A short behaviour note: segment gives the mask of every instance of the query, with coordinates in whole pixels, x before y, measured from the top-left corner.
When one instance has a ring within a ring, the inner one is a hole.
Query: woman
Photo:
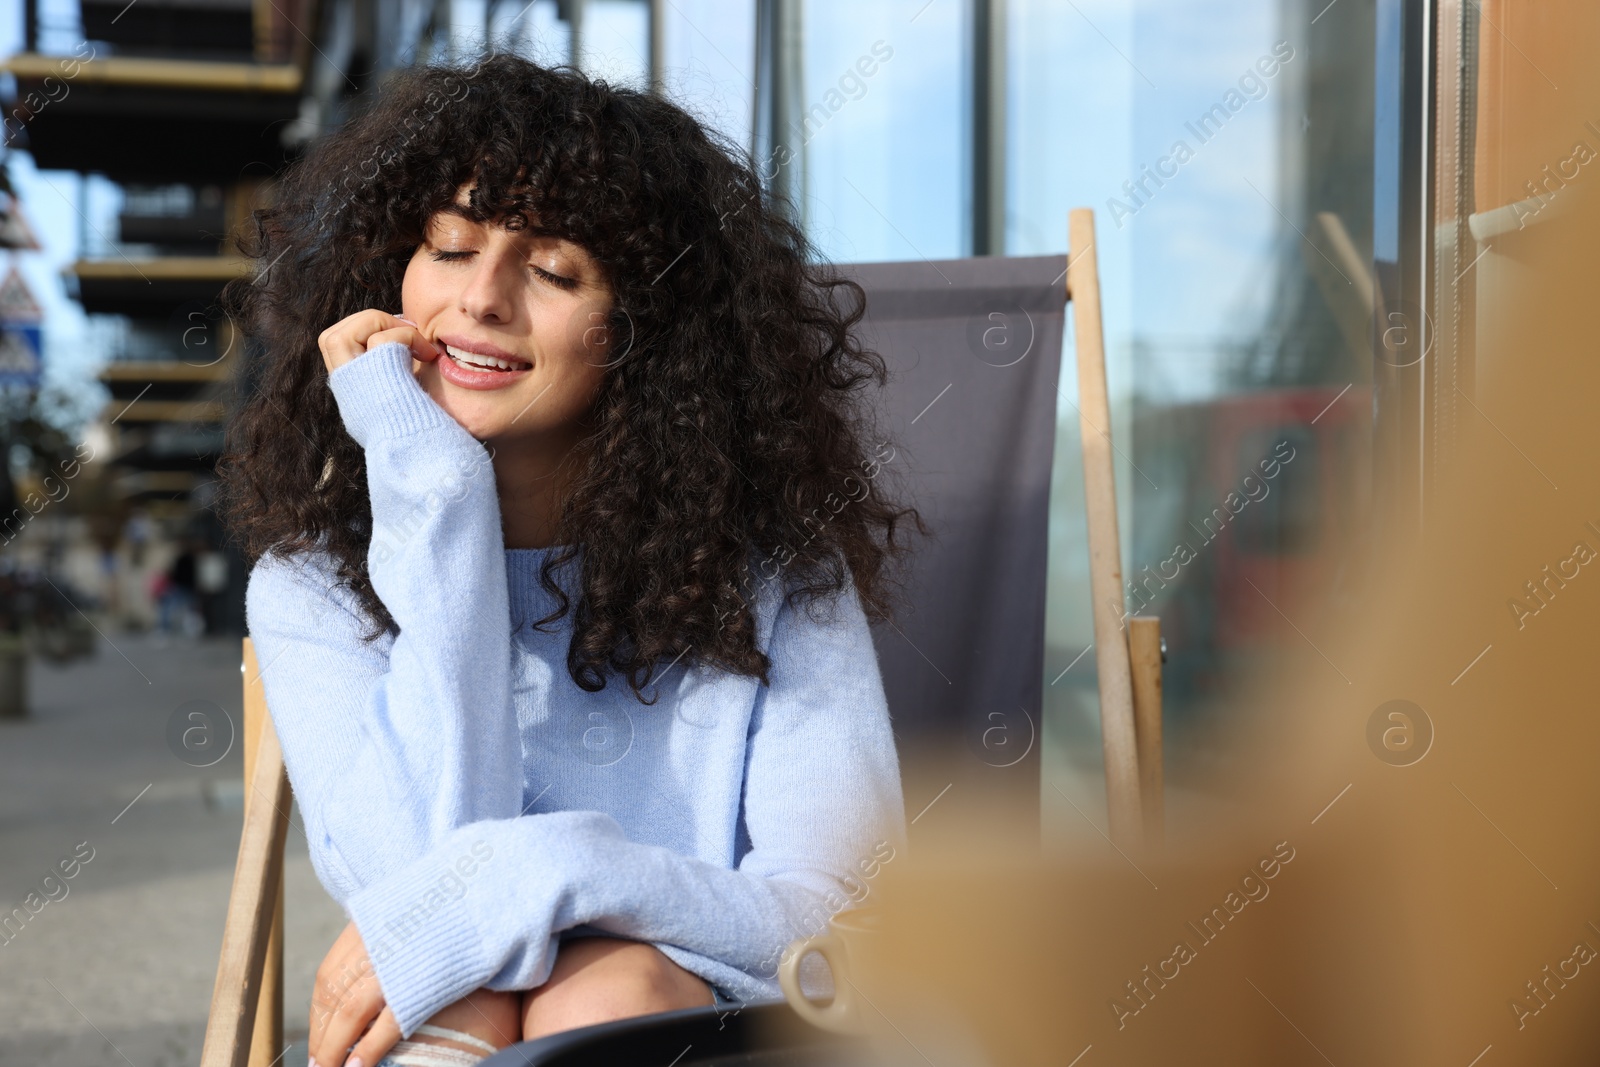
[[[919,515],[889,502],[876,478],[894,451],[867,431],[855,388],[886,373],[854,337],[863,293],[817,264],[748,161],[665,100],[498,55],[469,70],[425,67],[398,74],[375,102],[291,170],[247,247],[263,271],[227,294],[257,353],[222,465],[226,513],[250,560],[248,622],[319,878],[352,919],[319,970],[311,1020],[311,1060],[324,1066],[467,1063],[517,1040],[627,1015],[777,995],[776,966],[785,947],[861,896],[904,836],[898,765],[868,620],[889,617],[888,564],[907,551],[894,534]]]

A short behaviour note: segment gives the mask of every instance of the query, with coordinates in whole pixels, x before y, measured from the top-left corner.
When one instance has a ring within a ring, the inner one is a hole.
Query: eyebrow
[[[560,241],[563,246],[563,251],[570,255],[575,253],[580,259],[593,260],[593,255],[580,244],[558,234],[542,232],[534,228],[531,232],[531,236],[550,238]],[[461,218],[476,225],[485,225],[486,223],[475,218],[470,213],[470,205],[464,205],[453,201],[441,206],[435,211],[435,215],[446,214]]]
[[[453,201],[440,206],[435,210],[434,215],[445,214],[461,218],[476,225],[485,225],[498,223],[499,219],[490,219],[486,220],[475,217],[470,206]],[[536,228],[529,228],[526,232],[533,236],[550,237],[570,243],[570,240],[557,234],[541,231]]]

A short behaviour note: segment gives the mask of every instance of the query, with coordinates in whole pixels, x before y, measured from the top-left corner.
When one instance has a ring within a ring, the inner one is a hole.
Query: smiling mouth
[[[526,371],[532,368],[532,362],[516,360],[508,360],[467,351],[447,344],[443,346],[446,355],[458,365],[479,373],[489,373]]]

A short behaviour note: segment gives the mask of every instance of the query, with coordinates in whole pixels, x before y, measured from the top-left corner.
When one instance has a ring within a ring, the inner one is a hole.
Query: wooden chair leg
[[[250,1039],[250,1067],[271,1067],[283,1055],[283,863],[278,861],[277,886],[277,906],[272,913],[272,928],[267,935],[267,958],[261,963],[261,998],[256,1005],[256,1028]],[[261,684],[261,671],[256,665],[256,648],[245,640],[245,776],[246,788],[256,765],[262,722],[270,726],[266,689]],[[245,796],[246,809],[255,798]]]
[[[284,922],[283,873],[281,865],[277,877],[277,901],[264,962],[254,1030],[251,1041],[248,1067],[271,1067],[281,1059],[284,1044],[283,1033],[284,1006],[283,945]]]
[[[1128,637],[1142,813],[1147,847],[1159,847],[1164,837],[1164,785],[1162,728],[1163,692],[1160,623],[1157,617],[1135,616],[1128,621]]]
[[[263,965],[254,1028],[251,1040],[248,1067],[271,1067],[280,1059],[283,1049],[283,940],[284,914],[282,857],[280,850],[278,869],[274,878],[276,902]],[[245,781],[248,787],[254,769],[263,724],[272,729],[252,645],[247,651],[245,662],[243,714],[246,742],[245,753]],[[246,795],[246,806],[259,799]]]
[[[264,701],[254,653],[249,639],[245,639],[245,798],[243,826],[200,1067],[249,1067],[256,1064],[269,1065],[279,1058],[282,1042],[281,962],[283,861],[291,797],[281,749]]]

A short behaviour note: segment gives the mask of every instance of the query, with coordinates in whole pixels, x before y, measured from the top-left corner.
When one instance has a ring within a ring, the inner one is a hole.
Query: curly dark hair
[[[663,98],[502,54],[469,66],[422,66],[397,73],[363,110],[289,168],[270,207],[255,212],[240,250],[264,263],[262,275],[229,285],[222,304],[250,341],[240,400],[220,463],[218,508],[247,560],[322,548],[374,624],[367,640],[398,629],[365,573],[372,525],[363,451],[343,427],[316,340],[322,329],[363,308],[398,308],[403,276],[431,215],[472,180],[469,215],[574,241],[596,258],[612,288],[611,335],[620,339],[590,412],[593,425],[559,519],[557,542],[539,577],[560,606],[534,625],[560,620],[573,605],[551,574],[582,551],[581,587],[567,659],[573,680],[588,692],[604,689],[607,667],[624,673],[640,700],[657,663],[692,651],[701,661],[768,682],[769,659],[755,646],[751,565],[790,586],[790,601],[836,595],[852,580],[869,620],[890,619],[908,519],[927,536],[921,515],[888,499],[877,477],[885,447],[857,387],[887,380],[885,364],[854,333],[865,312],[865,292],[820,260],[781,202],[765,191],[754,159]]]

